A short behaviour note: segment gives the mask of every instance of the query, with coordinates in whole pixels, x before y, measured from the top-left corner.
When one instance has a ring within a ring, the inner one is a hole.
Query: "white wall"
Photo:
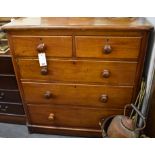
[[[147,18],[151,23],[155,25],[155,17],[147,17]]]

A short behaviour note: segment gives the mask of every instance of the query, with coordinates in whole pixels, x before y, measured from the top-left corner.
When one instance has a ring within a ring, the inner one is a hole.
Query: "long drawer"
[[[20,94],[18,90],[12,90],[14,91],[10,90],[4,90],[0,89],[0,102],[8,102],[19,103],[23,102],[21,100]]]
[[[38,59],[18,59],[17,62],[19,67],[20,73],[20,78],[23,79],[42,80],[46,80],[50,82],[53,81],[57,81],[78,82],[99,82],[105,84],[126,85],[133,85],[134,83],[135,76],[137,65],[137,63],[135,62],[104,61],[99,61],[79,60],[70,60],[52,59],[48,59],[48,74],[46,75],[42,75],[41,73],[41,69],[39,65]]]
[[[77,36],[75,37],[76,45],[76,51],[77,57],[84,57],[101,58],[138,58],[140,50],[141,38],[142,37],[125,37],[99,36]]]
[[[123,112],[123,110],[105,110],[98,108],[99,109],[91,108],[87,108],[71,107],[55,106],[43,105],[39,106],[35,105],[28,105],[29,116],[30,118],[29,120],[31,124],[38,125],[52,126],[63,127],[70,127],[85,128],[89,128],[100,129],[99,122],[104,118],[111,115],[122,114]]]
[[[0,74],[14,74],[14,71],[11,58],[7,57],[0,57]]]
[[[11,104],[7,103],[0,103],[0,113],[11,114],[23,115],[24,114],[24,110],[22,105],[14,103],[14,104],[9,103]]]
[[[26,83],[22,83],[24,94],[25,103],[32,103],[37,105],[41,104],[40,103],[45,105],[49,104],[54,105],[52,104],[61,105],[70,105],[79,106],[79,105],[91,107],[96,107],[117,108],[123,108],[125,104],[130,104],[131,102],[133,87],[117,87],[111,86],[95,85],[75,84],[68,84],[48,83],[38,83],[24,82]]]
[[[14,76],[0,76],[0,89],[18,89],[17,82],[16,81],[16,77]]]
[[[47,56],[62,57],[71,57],[72,55],[72,37],[70,36],[13,36],[13,42],[14,54],[17,56],[36,56],[38,55],[37,48],[38,45],[44,43],[44,44],[46,48],[46,54]]]

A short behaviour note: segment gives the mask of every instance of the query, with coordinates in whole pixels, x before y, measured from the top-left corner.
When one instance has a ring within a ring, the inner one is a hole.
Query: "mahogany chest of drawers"
[[[16,77],[14,72],[13,63],[12,65],[11,55],[8,49],[8,42],[6,36],[6,34],[1,30],[1,26],[5,23],[8,23],[10,19],[0,18],[0,36],[1,34],[0,42],[0,46],[2,52],[2,48],[6,46],[7,52],[4,53],[0,52],[0,122],[4,122],[15,123],[25,124],[25,115],[23,107],[19,90],[17,84]]]
[[[31,132],[37,132],[59,134],[64,134],[80,136],[88,136],[92,137],[101,136],[101,132],[99,122],[104,118],[110,115],[123,114],[124,105],[133,102],[138,92],[141,79],[144,60],[147,49],[149,35],[153,27],[147,22],[145,18],[22,18],[4,26],[3,28],[8,34],[10,48],[12,53],[14,66],[24,105],[27,116],[27,124]],[[40,66],[38,55],[42,52],[47,62],[46,66]]]

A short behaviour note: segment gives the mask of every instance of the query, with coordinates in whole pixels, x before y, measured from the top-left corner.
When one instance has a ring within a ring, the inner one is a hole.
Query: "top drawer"
[[[37,51],[37,46],[43,42],[46,48],[46,52],[45,50],[47,56],[60,57],[71,57],[72,55],[72,37],[70,36],[13,36],[13,41],[14,51],[16,56],[37,56],[38,52]]]
[[[77,57],[84,57],[105,58],[138,58],[139,54],[141,41],[141,37],[113,37],[95,36],[76,36],[75,39],[76,45],[76,49]]]

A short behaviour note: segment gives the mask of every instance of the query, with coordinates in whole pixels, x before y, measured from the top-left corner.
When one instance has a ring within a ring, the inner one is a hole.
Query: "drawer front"
[[[42,125],[62,127],[68,127],[87,128],[94,128],[98,129],[100,128],[99,123],[101,120],[102,119],[108,116],[118,114],[122,114],[123,112],[123,110],[108,110],[89,108],[90,109],[85,108],[71,107],[53,106],[48,106],[50,105],[44,106],[29,105],[28,107],[30,119],[30,123],[36,125]]]
[[[24,110],[22,105],[16,104],[12,104],[0,103],[0,113],[12,114],[23,115],[24,115]]]
[[[0,74],[14,74],[14,71],[12,62],[11,58],[4,57],[0,57]]]
[[[80,105],[84,106],[114,108],[123,108],[125,104],[130,104],[131,102],[132,93],[133,89],[132,87],[119,87],[98,85],[94,85],[74,84],[68,84],[42,83],[34,83],[24,82],[26,83],[22,83],[23,89],[24,91],[25,101],[28,105],[28,103],[38,104],[40,103],[46,105],[46,104],[71,105],[79,106]]]
[[[46,75],[42,75],[41,73],[41,69],[39,65],[39,63],[37,59],[20,59],[19,58],[18,63],[20,70],[21,79],[45,80],[52,82],[50,81],[55,81],[86,82],[99,82],[105,84],[127,85],[133,85],[134,83],[135,76],[137,64],[138,63],[132,62],[102,61],[86,61],[80,60],[82,61],[62,60],[48,60],[48,74]]]
[[[140,49],[141,38],[139,37],[115,37],[89,36],[78,36],[75,38],[76,44],[76,51],[77,57],[86,57],[103,58],[138,58]]]
[[[71,57],[72,55],[72,37],[70,36],[35,36],[14,36],[13,38],[14,54],[17,56],[37,56],[38,54],[37,50],[36,50],[38,45],[42,43],[44,43],[46,50],[45,51],[47,56],[62,57]]]
[[[0,88],[0,102],[6,102],[21,103],[22,102],[21,99],[19,92],[19,91],[4,90],[1,90]]]
[[[16,77],[14,76],[0,76],[0,89],[10,89],[8,90],[13,89],[18,89],[17,82],[16,81]]]

